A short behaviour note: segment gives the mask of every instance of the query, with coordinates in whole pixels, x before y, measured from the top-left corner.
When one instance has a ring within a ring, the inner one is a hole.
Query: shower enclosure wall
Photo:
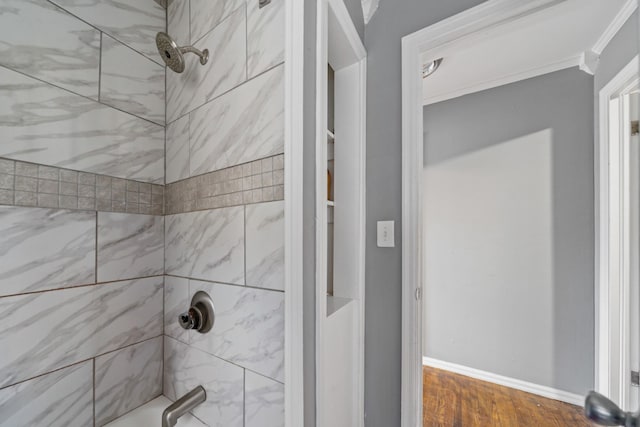
[[[53,0],[0,0],[0,320],[0,426],[102,426],[163,394],[173,401],[200,384],[207,390],[207,401],[193,412],[205,426],[283,426],[284,311],[283,92],[284,0],[275,0],[260,10],[256,1],[169,0],[168,11],[153,0],[121,1]],[[166,69],[154,46],[156,33],[166,31],[180,44],[210,49],[209,63],[201,67],[195,55],[187,57],[185,72],[179,75]],[[181,330],[176,319],[198,289],[210,293],[216,308],[216,325],[204,336]]]

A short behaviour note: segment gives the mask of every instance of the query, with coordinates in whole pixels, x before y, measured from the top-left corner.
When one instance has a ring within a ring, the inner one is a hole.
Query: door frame
[[[629,146],[630,131],[627,117],[620,113],[624,110],[621,99],[615,99],[639,87],[640,57],[636,56],[598,93],[598,118],[599,131],[595,149],[595,210],[596,214],[595,277],[595,342],[596,346],[595,361],[595,389],[608,397],[625,409],[630,409],[630,294],[631,284],[629,279],[630,251],[629,229],[630,221],[628,206],[630,205],[629,188],[630,179]],[[620,123],[617,127],[609,126],[613,118]]]
[[[304,74],[304,2],[297,0],[285,0],[285,138],[284,142],[285,172],[284,184],[285,200],[285,278],[284,289],[285,311],[285,384],[284,384],[285,427],[298,427],[304,425],[304,339],[303,322],[304,318],[303,279],[303,146]]]

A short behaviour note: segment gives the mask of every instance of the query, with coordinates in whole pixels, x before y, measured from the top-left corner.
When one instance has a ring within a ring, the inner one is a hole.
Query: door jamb
[[[629,276],[623,272],[628,264],[629,250],[628,230],[629,225],[628,204],[628,186],[629,182],[628,157],[624,155],[626,144],[612,144],[624,138],[622,134],[611,134],[615,130],[610,127],[611,107],[620,108],[612,99],[620,94],[628,93],[631,88],[638,86],[639,63],[640,59],[637,55],[599,92],[599,133],[595,149],[595,210],[596,216],[595,275],[596,279],[595,288],[595,389],[613,400],[624,408],[629,408],[629,386],[630,364],[629,355],[630,301],[629,297],[630,287]],[[621,190],[617,192],[611,192],[612,185],[617,185]],[[624,122],[619,127],[625,131]]]

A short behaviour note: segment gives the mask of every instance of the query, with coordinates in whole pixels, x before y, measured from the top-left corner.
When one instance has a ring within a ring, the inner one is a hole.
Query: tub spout
[[[206,394],[205,389],[201,386],[199,386],[194,389],[177,400],[164,410],[162,417],[162,427],[174,427],[176,424],[179,418],[206,400]]]

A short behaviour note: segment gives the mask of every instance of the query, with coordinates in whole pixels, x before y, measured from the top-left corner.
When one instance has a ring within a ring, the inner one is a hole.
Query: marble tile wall
[[[0,5],[0,102],[0,132],[3,136],[0,157],[152,183],[164,184],[164,171],[165,67],[155,51],[155,33],[165,29],[165,9],[152,1],[140,0],[134,2],[115,0],[97,2],[82,0],[4,0]]]
[[[165,66],[156,53],[155,34],[166,28],[166,9],[151,0],[4,0],[0,2],[0,210],[0,366],[0,426],[99,426],[162,394],[164,274],[165,94]]]
[[[0,389],[0,427],[32,426],[45,425],[53,427],[84,427],[93,425],[93,361],[86,361],[21,383],[8,388]],[[57,402],[53,406],[50,402]]]
[[[95,408],[97,425],[103,425],[146,403],[151,399],[161,394],[163,382],[163,337],[157,337],[95,358]]]
[[[165,291],[164,295],[165,359],[164,394],[170,398],[180,395],[196,385],[196,376],[203,375],[201,384],[221,392],[225,387],[240,388],[245,410],[245,424],[250,415],[255,426],[262,415],[269,425],[282,425],[284,377],[284,298],[283,287],[284,273],[284,201],[277,201],[170,215],[166,216],[165,251]],[[188,305],[192,295],[201,290],[207,292],[213,299],[216,311],[216,322],[212,331],[203,335],[192,331],[186,332],[177,326],[177,317]],[[221,384],[212,376],[212,383],[207,383],[210,374],[207,368],[196,363],[184,365],[173,360],[176,347],[192,354],[196,361],[212,359],[243,368],[246,380],[251,373],[255,381],[238,385],[234,382]],[[206,412],[195,415],[209,425],[224,425],[218,415]],[[230,425],[234,425],[234,415],[222,418]],[[180,387],[185,381],[187,386]]]
[[[200,384],[208,390],[207,402],[192,413],[209,426],[282,426],[284,422],[284,117],[284,0],[274,0],[261,10],[255,0],[174,0],[168,4],[168,30],[181,44],[192,43],[211,52],[210,64],[199,66],[195,57],[190,58],[184,75],[167,73],[167,107],[165,216],[164,371],[164,394],[173,400]],[[213,298],[216,309],[216,322],[212,331],[204,335],[177,327],[177,315],[186,309],[193,294],[199,290],[206,291]]]
[[[260,10],[256,1],[234,0],[174,0],[168,7],[168,29],[179,40],[190,40],[200,48],[208,48],[211,53],[210,65],[200,66],[195,57],[189,59],[186,72],[179,75],[171,72],[167,73],[167,183],[173,182],[283,153],[284,145],[284,0],[275,0]]]
[[[280,427],[284,426],[284,385],[269,378],[257,374],[250,371],[246,371],[245,380],[245,427]]]
[[[162,275],[164,271],[164,218],[160,216],[134,215],[127,214],[99,212],[97,224],[98,229],[97,256],[97,282],[107,282],[142,277]]]

